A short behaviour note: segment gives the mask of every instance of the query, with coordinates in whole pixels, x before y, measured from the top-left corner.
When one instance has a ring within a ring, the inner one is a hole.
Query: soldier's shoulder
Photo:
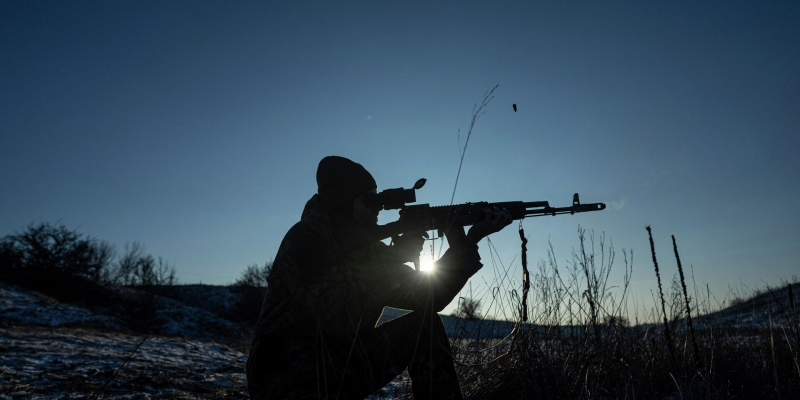
[[[305,218],[292,226],[287,233],[285,238],[292,242],[323,243],[333,242],[334,239],[332,229],[323,222],[315,218]]]

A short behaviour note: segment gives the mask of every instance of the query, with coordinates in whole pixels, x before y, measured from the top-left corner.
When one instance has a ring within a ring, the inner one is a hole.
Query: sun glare
[[[420,260],[420,270],[424,272],[429,272],[433,271],[434,267],[434,262],[430,257],[426,257],[422,256]]]

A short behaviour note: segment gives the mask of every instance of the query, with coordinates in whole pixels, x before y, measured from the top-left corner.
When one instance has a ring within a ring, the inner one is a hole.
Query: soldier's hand
[[[485,237],[491,234],[498,232],[507,226],[510,225],[513,220],[510,212],[506,209],[501,210],[496,207],[484,209],[485,218],[484,219],[471,227],[467,235],[468,241],[472,244],[476,244]]]
[[[404,262],[414,262],[418,260],[423,248],[424,242],[428,237],[428,235],[424,230],[419,232],[408,232],[394,239],[392,249],[393,254]]]

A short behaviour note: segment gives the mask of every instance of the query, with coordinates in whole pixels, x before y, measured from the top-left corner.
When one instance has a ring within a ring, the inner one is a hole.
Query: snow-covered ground
[[[251,335],[244,328],[221,317],[213,311],[217,308],[224,310],[236,300],[227,288],[211,287],[215,296],[204,296],[203,287],[186,287],[173,299],[146,294],[127,288],[116,288],[123,298],[137,298],[145,296],[153,310],[155,334],[147,337],[131,328],[129,322],[118,315],[98,314],[86,309],[63,303],[39,293],[0,283],[0,399],[73,398],[87,399],[95,393],[103,393],[102,398],[127,399],[165,398],[170,399],[247,399],[244,371],[247,355],[243,353],[242,339]],[[770,317],[775,325],[781,326],[787,315],[796,312],[791,306],[774,307],[785,295],[776,297],[774,293],[755,298],[737,306],[697,318],[696,326],[724,324],[728,326],[769,326]],[[469,346],[471,337],[503,338],[513,327],[513,323],[498,321],[466,321],[443,315],[449,335],[462,338],[456,345]],[[402,375],[370,400],[401,398],[410,386],[407,375]],[[382,318],[382,322],[398,317],[406,311],[387,309]],[[189,306],[203,300],[203,308]],[[142,346],[125,362],[140,342]]]
[[[114,375],[135,348],[145,337],[115,332],[105,333],[94,330],[26,326],[22,327],[0,328],[0,396],[7,398],[83,398],[94,393],[99,393],[106,384],[103,398],[129,399],[168,398],[247,398],[244,371],[246,355],[219,344],[162,337],[149,337],[121,370]]]
[[[53,327],[61,326],[95,324],[117,330],[122,329],[117,319],[112,317],[94,314],[87,310],[61,303],[49,297],[33,291],[27,291],[11,285],[0,283],[0,327],[22,325],[48,326]]]
[[[235,330],[235,324],[217,321],[207,311],[184,306],[174,300],[160,299],[157,314],[162,336],[149,336],[129,333],[118,318],[95,314],[85,309],[61,303],[39,293],[0,283],[0,399],[57,398],[85,398],[103,390],[103,398],[137,399],[156,398],[247,398],[244,371],[247,355],[215,342],[183,339],[194,335],[210,322]],[[142,344],[124,367],[120,369],[131,353],[144,340]]]
[[[231,347],[215,342],[203,333],[204,329],[227,330],[236,329],[236,325],[218,318],[207,310],[190,307],[178,301],[159,297],[156,301],[159,334],[151,336],[131,332],[119,318],[95,314],[88,310],[65,304],[39,293],[0,283],[0,399],[85,399],[89,398],[128,399],[247,399],[245,368],[247,355]],[[370,396],[371,400],[396,398],[408,388],[408,377],[404,374],[377,394]]]

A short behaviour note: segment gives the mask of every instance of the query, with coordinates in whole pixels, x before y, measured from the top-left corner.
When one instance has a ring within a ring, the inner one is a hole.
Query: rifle
[[[378,235],[381,240],[391,237],[396,238],[400,233],[436,230],[440,236],[456,222],[463,227],[473,225],[484,219],[484,209],[495,207],[509,210],[513,220],[520,220],[528,217],[567,214],[604,210],[607,206],[603,203],[581,204],[578,192],[573,195],[572,205],[567,207],[551,207],[548,201],[541,201],[525,202],[521,201],[501,202],[481,202],[457,204],[448,206],[431,206],[427,204],[407,205],[416,202],[415,190],[423,187],[426,181],[424,178],[417,181],[412,189],[397,188],[385,190],[379,193],[365,196],[364,203],[369,207],[387,210],[399,209],[400,219],[396,221],[378,227]],[[415,265],[419,271],[419,261]]]

